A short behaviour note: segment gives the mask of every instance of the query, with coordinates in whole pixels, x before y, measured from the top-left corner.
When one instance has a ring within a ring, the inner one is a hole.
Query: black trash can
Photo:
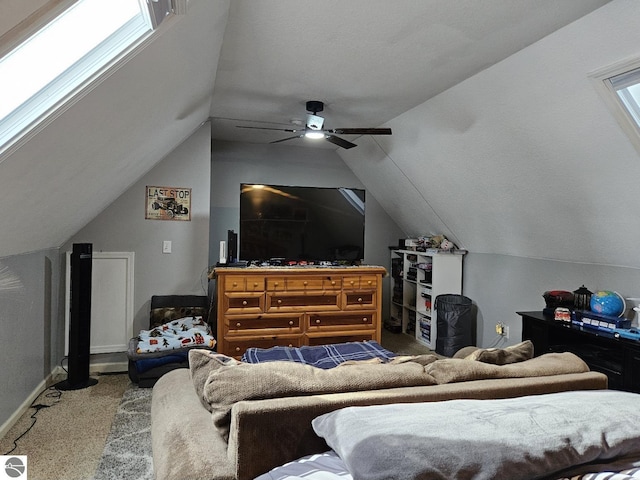
[[[462,347],[473,345],[472,330],[472,321],[471,314],[472,300],[462,295],[450,294],[445,294],[436,296],[435,305],[437,321],[436,353],[449,357],[453,356]]]

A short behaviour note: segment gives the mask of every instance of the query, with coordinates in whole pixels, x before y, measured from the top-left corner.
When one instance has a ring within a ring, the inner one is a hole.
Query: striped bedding
[[[350,342],[346,343],[315,346],[291,347],[274,347],[267,349],[262,349],[254,347],[248,348],[242,358],[244,363],[258,363],[274,361],[291,361],[308,365],[323,369],[330,369],[348,361],[361,361],[377,359],[383,364],[394,358],[396,354],[383,348],[377,341],[368,341],[364,342]]]

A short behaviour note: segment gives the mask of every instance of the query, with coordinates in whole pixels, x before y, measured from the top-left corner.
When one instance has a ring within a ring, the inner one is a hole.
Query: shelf
[[[433,303],[438,295],[447,294],[462,294],[462,255],[453,255],[449,252],[440,251],[428,252],[421,252],[399,249],[391,251],[390,259],[396,275],[391,277],[391,296],[398,296],[402,290],[403,300],[402,311],[394,311],[395,305],[391,308],[391,313],[398,316],[399,321],[402,316],[402,331],[413,335],[417,341],[435,351],[437,334],[437,325],[436,312],[433,308]]]

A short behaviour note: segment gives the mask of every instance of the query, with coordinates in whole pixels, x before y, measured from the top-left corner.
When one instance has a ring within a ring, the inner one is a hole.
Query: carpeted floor
[[[126,374],[93,376],[99,380],[96,385],[84,389],[61,392],[52,387],[44,391],[33,403],[44,407],[30,408],[7,433],[0,441],[0,450],[1,454],[27,455],[28,476],[29,480],[84,480],[91,479],[98,465],[118,407],[130,382]]]
[[[140,388],[132,384],[125,391],[121,402],[116,413],[102,456],[93,480],[154,480],[151,447],[150,412],[151,408],[151,389]]]

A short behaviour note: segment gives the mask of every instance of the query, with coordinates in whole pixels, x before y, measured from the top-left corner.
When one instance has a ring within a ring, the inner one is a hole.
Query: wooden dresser
[[[381,330],[382,277],[387,273],[383,267],[373,266],[358,267],[256,267],[238,268],[226,267],[216,268],[210,276],[216,279],[217,305],[217,349],[219,353],[240,358],[248,347],[268,348],[275,346],[290,346],[317,345],[355,341],[372,340],[380,342]]]

